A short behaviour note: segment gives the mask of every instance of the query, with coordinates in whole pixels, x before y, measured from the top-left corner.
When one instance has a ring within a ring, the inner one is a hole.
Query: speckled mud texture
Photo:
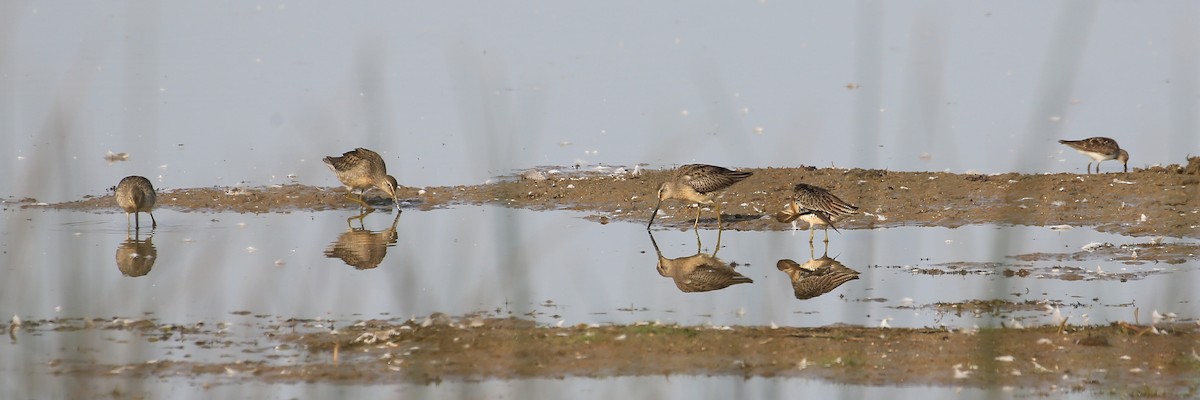
[[[1017,173],[986,175],[802,167],[750,169],[755,175],[718,194],[725,230],[790,230],[792,225],[775,222],[771,215],[781,210],[793,185],[802,182],[821,186],[861,208],[862,213],[839,222],[838,228],[859,229],[900,226],[927,226],[950,227],[986,223],[1044,226],[1094,226],[1097,230],[1135,236],[1200,237],[1200,157],[1191,157],[1186,166],[1174,165],[1137,169],[1128,173],[1027,175]],[[657,186],[670,175],[669,169],[595,168],[537,168],[485,185],[405,188],[399,192],[403,209],[425,209],[463,204],[492,204],[540,210],[565,209],[588,212],[588,219],[603,223],[622,221],[645,223],[655,205]],[[357,206],[345,198],[345,190],[298,185],[252,188],[197,188],[160,190],[159,207],[182,211],[283,212],[352,208]],[[696,211],[685,204],[668,200],[655,223],[659,227],[690,228]],[[52,208],[71,209],[116,210],[114,197],[109,195],[47,205]],[[382,209],[391,203],[376,190],[368,193],[368,201]],[[712,212],[704,212],[699,223],[705,228],[714,228],[717,222]]]
[[[264,321],[254,325],[265,332],[259,339],[238,341],[225,336],[224,326],[162,324],[152,320],[83,321],[74,319],[31,322],[21,329],[31,332],[63,331],[83,334],[116,330],[129,332],[145,340],[179,348],[182,355],[238,347],[243,357],[269,353],[280,359],[253,361],[155,361],[123,365],[56,361],[47,366],[53,374],[155,378],[183,376],[231,381],[250,380],[269,382],[325,382],[343,384],[401,383],[433,383],[456,380],[697,374],[704,375],[820,378],[850,384],[901,384],[1020,388],[1040,393],[1083,391],[1126,397],[1188,397],[1197,395],[1200,382],[1200,357],[1195,350],[1200,339],[1195,324],[1160,324],[1154,327],[1122,322],[1104,326],[1050,326],[1033,329],[1002,328],[981,330],[893,329],[838,326],[815,328],[725,327],[690,327],[663,325],[540,327],[522,319],[469,316],[458,318],[436,315],[417,320],[366,320],[333,329],[328,322],[308,320]]]

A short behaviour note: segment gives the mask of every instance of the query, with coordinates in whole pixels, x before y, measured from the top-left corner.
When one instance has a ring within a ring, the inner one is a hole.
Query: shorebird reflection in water
[[[156,202],[156,193],[151,183],[147,178],[140,176],[127,176],[120,181],[115,190],[115,196],[118,206],[127,213],[127,227],[128,227],[130,214],[133,214],[134,219],[133,224],[135,231],[140,227],[139,213],[142,212],[149,214],[152,220],[152,229],[157,227],[156,221],[152,213],[152,210]]]
[[[360,219],[360,228],[349,227],[347,231],[342,233],[324,252],[326,257],[340,259],[348,265],[352,266],[359,270],[376,268],[386,256],[387,248],[395,245],[398,238],[396,227],[401,213],[397,213],[390,227],[382,231],[377,232],[366,230]]]
[[[139,240],[135,237],[131,238],[127,235],[127,239],[118,246],[115,257],[118,268],[122,274],[128,277],[136,277],[143,276],[149,273],[153,266],[157,258],[157,250],[152,242],[152,237],[148,236],[143,240]]]
[[[1099,174],[1099,167],[1100,163],[1106,160],[1119,160],[1124,166],[1124,172],[1128,172],[1127,164],[1129,159],[1129,155],[1127,151],[1120,148],[1117,142],[1111,138],[1103,137],[1092,137],[1087,139],[1077,140],[1059,140],[1059,143],[1066,145],[1091,158],[1087,167],[1087,173],[1091,173],[1091,165],[1093,161],[1096,162],[1095,172]]]
[[[813,243],[816,225],[823,225],[825,230],[825,237],[824,242],[828,243],[828,229],[831,227],[838,231],[833,222],[849,215],[857,213],[858,208],[844,201],[823,188],[801,183],[796,185],[785,209],[776,215],[776,220],[785,223],[792,222],[798,219],[808,223],[810,234],[809,244]]]
[[[737,272],[728,264],[716,257],[716,250],[711,254],[704,254],[698,250],[695,255],[670,259],[664,257],[655,240],[652,232],[648,231],[658,259],[657,270],[662,277],[671,277],[679,290],[686,293],[697,292],[704,292],[722,289],[737,284],[754,282],[750,279]]]
[[[801,265],[790,259],[785,259],[777,261],[777,268],[788,275],[792,282],[795,297],[801,300],[810,299],[827,293],[851,280],[859,279],[859,272],[849,268],[833,258],[828,257],[827,253],[820,258],[813,258],[810,252],[810,260]]]
[[[660,185],[658,192],[658,202],[646,229],[650,229],[663,201],[671,199],[683,200],[688,202],[714,206],[717,217],[718,229],[721,225],[720,205],[712,199],[713,192],[726,188],[749,177],[752,172],[734,171],[723,167],[701,164],[689,164],[678,167],[667,181]],[[701,208],[697,207],[694,229],[698,227]]]
[[[397,199],[398,183],[394,177],[387,174],[385,162],[378,153],[364,148],[357,148],[351,151],[346,152],[340,157],[329,156],[323,158],[324,163],[334,172],[340,182],[344,184],[348,190],[347,196],[350,200],[360,204],[363,209],[373,210],[365,200],[365,192],[373,188],[378,188],[384,192],[392,199],[397,211],[401,211]],[[362,191],[358,199],[354,198],[353,193],[356,189]]]

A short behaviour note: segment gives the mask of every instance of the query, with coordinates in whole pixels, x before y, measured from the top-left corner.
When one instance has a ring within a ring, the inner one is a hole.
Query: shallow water
[[[36,391],[21,391],[29,386],[5,386],[18,390],[12,394],[18,398],[31,395],[67,398],[92,393],[86,386],[110,388],[126,395],[178,399],[209,398],[251,398],[274,399],[311,398],[376,398],[385,397],[499,399],[523,398],[658,399],[737,398],[793,398],[802,392],[804,397],[823,398],[958,399],[1003,399],[1032,397],[1035,393],[1017,388],[986,390],[970,388],[945,388],[922,386],[852,386],[805,379],[673,376],[667,377],[644,377],[592,378],[571,377],[563,379],[490,380],[478,382],[445,383],[437,385],[339,385],[302,383],[277,385],[253,383],[238,385],[211,385],[181,384],[178,377],[152,381],[109,379],[94,379],[72,385],[46,387]],[[1090,398],[1085,394],[1056,389],[1052,393],[1055,398]]]
[[[597,224],[570,212],[539,212],[487,206],[467,206],[431,211],[377,212],[347,224],[352,212],[299,212],[284,214],[243,214],[158,212],[159,228],[138,235],[154,245],[153,265],[117,265],[129,255],[124,215],[12,209],[1,247],[5,252],[0,301],[12,313],[31,319],[152,316],[165,324],[226,320],[234,312],[287,317],[344,320],[421,317],[438,311],[454,316],[483,311],[495,316],[530,316],[543,324],[599,324],[650,321],[681,324],[819,326],[837,323],[874,326],[887,319],[890,326],[903,327],[992,325],[1015,318],[1027,324],[1047,323],[1052,317],[1043,309],[990,316],[940,312],[929,305],[977,300],[1037,301],[1056,306],[1075,323],[1132,320],[1133,306],[1195,318],[1197,311],[1181,285],[1196,280],[1191,263],[1130,265],[1111,260],[1023,262],[1008,256],[1033,252],[1072,253],[1091,242],[1132,243],[1132,239],[1082,228],[1059,231],[1041,227],[900,228],[831,232],[828,255],[861,275],[828,293],[811,299],[797,300],[788,276],[775,267],[780,260],[809,261],[808,231],[760,232],[721,231],[717,258],[754,281],[712,291],[687,293],[658,271],[654,243],[668,259],[713,252],[718,231],[648,231],[638,223]],[[1055,267],[1078,267],[1083,280],[1056,279]],[[1134,279],[1124,282],[1094,273],[1098,269],[1107,273],[1133,273]],[[969,273],[934,275],[915,271],[953,271],[961,264]],[[1030,276],[1002,277],[1002,270],[1031,270]],[[819,231],[815,256],[824,252]]]
[[[154,245],[131,251],[123,214],[7,208],[4,233],[0,237],[0,301],[6,313],[46,324],[19,330],[0,349],[3,386],[38,394],[89,390],[98,381],[124,392],[176,398],[254,392],[286,397],[298,386],[254,383],[224,386],[217,376],[184,387],[168,384],[176,378],[142,381],[73,378],[52,373],[72,363],[117,365],[165,360],[226,363],[252,359],[277,364],[304,362],[313,356],[299,348],[278,347],[266,337],[303,318],[306,329],[332,329],[368,319],[404,320],[440,312],[455,316],[477,312],[533,319],[544,325],[658,322],[691,325],[771,325],[808,327],[842,323],[867,326],[972,328],[978,326],[1053,324],[1065,317],[1074,324],[1132,321],[1136,309],[1147,323],[1152,309],[1192,321],[1198,314],[1187,288],[1198,279],[1194,263],[1129,265],[1117,260],[1023,262],[1007,256],[1034,252],[1071,253],[1092,242],[1131,243],[1136,240],[1080,227],[1063,231],[1040,227],[967,226],[958,228],[900,228],[831,232],[828,254],[860,275],[825,294],[798,301],[788,275],[775,267],[780,260],[809,261],[808,231],[763,232],[646,230],[642,223],[594,223],[571,211],[543,212],[488,206],[463,206],[428,211],[376,212],[349,224],[350,210],[256,214],[156,212],[159,228],[137,232],[136,239]],[[498,393],[580,393],[586,397],[611,397],[610,383],[643,385],[660,397],[691,397],[698,390],[679,382],[692,382],[715,391],[771,395],[811,389],[839,396],[897,389],[839,385],[801,380],[686,377],[532,380],[437,385],[300,385],[331,394],[398,393],[491,397]],[[697,236],[703,253],[711,253],[721,241],[716,257],[753,281],[713,291],[686,293],[657,270],[656,243],[666,259],[697,255]],[[203,325],[207,332],[186,340],[161,340],[126,328],[147,318],[156,324]],[[1034,304],[1023,308],[959,312],[951,303],[996,300]],[[1127,282],[1083,270],[1081,280],[1060,280],[1054,268],[1132,272]],[[914,397],[959,395],[953,388],[905,387],[898,392]],[[62,327],[83,325],[83,317],[100,329],[61,331]],[[1028,269],[1030,276],[1003,277],[1003,269]],[[968,391],[969,396],[1011,396],[1011,392]],[[928,270],[954,271],[959,264],[971,273],[931,275]],[[117,261],[141,257],[141,265]],[[815,255],[823,253],[819,232]]]

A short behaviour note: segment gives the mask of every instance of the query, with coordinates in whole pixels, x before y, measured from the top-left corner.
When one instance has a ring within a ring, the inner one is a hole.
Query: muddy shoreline
[[[162,378],[178,376],[228,383],[248,380],[272,383],[323,382],[346,384],[409,383],[426,384],[460,380],[586,377],[698,375],[817,378],[839,383],[869,385],[927,385],[993,388],[1019,388],[1045,394],[1057,391],[1084,391],[1122,396],[1189,397],[1200,392],[1199,327],[1193,323],[1161,323],[1154,326],[1123,322],[1102,326],[1046,326],[1035,328],[954,329],[894,329],[840,326],[814,328],[687,326],[648,323],[622,326],[581,325],[549,328],[524,319],[469,316],[457,318],[436,314],[417,320],[366,320],[333,329],[331,321],[295,320],[260,323],[265,335],[253,340],[229,337],[220,324],[176,325],[147,320],[115,319],[109,322],[74,319],[29,322],[15,333],[128,331],[150,342],[184,349],[185,358],[121,364],[53,360],[47,367],[53,374]],[[191,353],[231,347],[248,347],[240,352],[251,360],[224,362],[189,361]],[[281,349],[303,353],[297,362],[278,362],[266,357],[256,360],[253,354],[274,354]]]
[[[1200,237],[1200,157],[1192,157],[1186,166],[1175,165],[1137,169],[1129,173],[1081,174],[1009,174],[986,175],[804,167],[749,169],[755,175],[719,194],[725,230],[790,230],[793,226],[776,222],[768,216],[780,210],[792,185],[801,182],[822,186],[861,208],[862,213],[839,223],[839,229],[866,229],[901,226],[957,227],[969,224],[996,224],[1046,226],[1091,226],[1098,230],[1132,236]],[[423,210],[465,204],[490,204],[538,210],[566,209],[589,213],[587,219],[603,223],[618,221],[645,223],[655,205],[657,185],[669,176],[669,170],[647,170],[636,173],[627,168],[582,171],[574,169],[537,168],[484,185],[405,188],[400,191],[401,208]],[[229,212],[252,213],[355,209],[342,188],[324,188],[297,184],[247,188],[197,188],[160,190],[158,207],[186,212]],[[659,227],[683,229],[690,227],[694,211],[678,201],[666,202],[655,224]],[[117,212],[112,194],[43,206],[50,208]],[[382,211],[391,202],[373,190],[367,199]],[[712,213],[703,213],[700,224],[706,228],[717,227]],[[34,207],[35,199],[23,199],[23,207]]]

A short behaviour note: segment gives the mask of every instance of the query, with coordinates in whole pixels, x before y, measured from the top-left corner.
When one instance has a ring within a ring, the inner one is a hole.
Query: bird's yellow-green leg
[[[717,216],[718,227],[719,231],[722,229],[721,212],[719,203],[714,202],[716,212]]]
[[[346,197],[352,201],[360,205],[364,208],[369,208],[369,205],[364,201],[365,195],[365,190],[364,194],[359,196],[359,198],[355,198],[353,195],[353,190],[351,190],[347,193]]]
[[[715,257],[717,252],[718,252],[721,247],[721,238],[723,230],[719,224],[718,229],[718,234],[716,244],[716,246],[712,253],[713,257]]]

